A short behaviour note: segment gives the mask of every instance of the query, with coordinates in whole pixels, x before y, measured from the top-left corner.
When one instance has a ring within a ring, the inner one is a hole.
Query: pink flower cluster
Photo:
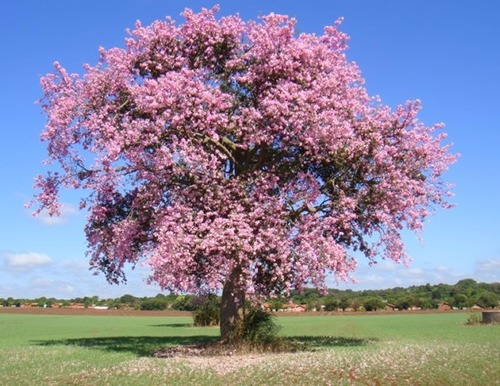
[[[367,94],[358,67],[345,58],[347,36],[338,30],[338,24],[325,28],[323,36],[296,33],[294,19],[272,13],[256,22],[245,22],[237,16],[215,18],[216,8],[195,13],[184,11],[185,23],[178,26],[169,19],[144,27],[138,22],[123,48],[103,49],[97,66],[86,65],[84,76],[70,75],[56,62],[56,72],[41,79],[44,94],[41,103],[49,119],[41,138],[48,143],[49,158],[60,165],[59,173],[37,178],[39,207],[57,215],[60,186],[90,191],[80,206],[89,208],[87,235],[91,266],[105,273],[109,281],[121,280],[125,264],[147,263],[152,269],[151,280],[167,290],[200,292],[220,290],[233,270],[241,272],[239,283],[248,294],[267,295],[310,285],[325,289],[326,274],[333,273],[335,278],[346,281],[357,265],[350,252],[358,249],[373,261],[378,255],[400,262],[406,258],[400,235],[401,229],[421,230],[424,218],[437,206],[446,206],[447,187],[440,176],[456,158],[442,142],[445,134],[433,135],[442,125],[427,127],[417,120],[418,100],[392,110]]]

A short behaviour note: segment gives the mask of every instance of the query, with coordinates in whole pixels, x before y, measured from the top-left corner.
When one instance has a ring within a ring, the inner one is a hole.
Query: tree
[[[419,101],[408,102],[392,110],[366,93],[358,66],[345,58],[347,36],[338,30],[339,22],[325,28],[322,36],[295,33],[295,19],[273,14],[246,23],[237,16],[215,18],[216,8],[195,13],[188,9],[184,11],[185,24],[177,26],[172,20],[158,21],[144,28],[139,22],[126,41],[126,48],[100,49],[100,62],[95,66],[85,65],[84,75],[70,74],[56,61],[54,73],[41,78],[44,95],[40,102],[47,115],[47,125],[40,138],[48,144],[49,161],[57,163],[53,170],[36,179],[38,211],[47,210],[50,215],[60,214],[59,191],[61,187],[83,190],[81,206],[90,212],[85,230],[92,269],[103,272],[110,283],[125,281],[125,266],[145,262],[152,270],[150,281],[158,283],[162,289],[183,293],[207,293],[221,291],[221,336],[227,342],[242,325],[246,297],[268,296],[303,288],[307,283],[326,291],[326,276],[331,273],[335,280],[348,280],[357,265],[350,252],[357,249],[372,262],[379,255],[398,262],[407,261],[400,234],[404,228],[420,232],[424,219],[438,207],[447,207],[447,186],[440,176],[456,158],[442,142],[446,134],[434,134],[442,125],[428,127],[418,121]]]
[[[463,309],[468,307],[471,306],[469,298],[464,294],[460,293],[454,296],[452,305],[460,309]]]
[[[385,305],[384,303],[379,297],[371,296],[372,297],[365,298],[363,302],[363,307],[364,307],[366,311],[375,311],[379,310],[384,309]]]
[[[487,291],[484,291],[477,299],[475,303],[481,307],[486,308],[494,308],[499,306],[499,302],[498,297],[495,293]]]
[[[168,305],[168,304],[164,299],[158,298],[154,297],[156,298],[149,298],[142,301],[140,305],[140,309],[143,310],[163,310],[167,309]]]
[[[46,307],[47,305],[47,298],[43,296],[38,298],[37,299],[36,297],[35,302],[38,303],[38,307]]]
[[[278,311],[283,309],[284,302],[282,298],[273,298],[268,300],[269,307],[271,311]]]
[[[192,296],[188,295],[184,296],[185,295],[179,295],[171,305],[172,309],[182,311],[194,311],[197,309],[197,305],[193,302],[197,300]]]
[[[363,307],[363,303],[362,299],[358,297],[355,297],[350,300],[350,304],[349,305],[354,311],[358,311]],[[344,310],[345,312],[345,309]]]
[[[412,306],[410,297],[406,295],[404,295],[395,302],[396,309],[397,308],[401,310],[407,310],[411,308],[411,306]]]
[[[84,304],[85,308],[89,308],[91,306],[95,304],[94,298],[93,297],[89,297],[85,296],[83,299],[82,303]]]
[[[119,299],[121,303],[130,304],[130,305],[134,304],[137,300],[138,299],[134,296],[129,294],[122,295]]]
[[[219,311],[220,307],[220,298],[213,294],[206,295],[195,300],[196,310],[194,311],[193,318],[194,319],[193,324],[196,326],[209,326],[218,325],[220,322],[220,315]]]
[[[467,279],[463,279],[458,281],[455,285],[455,287],[457,287],[463,292],[467,292],[473,290],[474,290],[478,287],[478,283],[474,280],[469,278]]]
[[[339,302],[337,298],[333,295],[327,295],[323,300],[324,306],[324,310],[327,311],[336,311],[339,305]]]

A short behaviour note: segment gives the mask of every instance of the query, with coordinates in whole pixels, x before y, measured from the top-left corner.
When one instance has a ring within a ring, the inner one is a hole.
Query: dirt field
[[[149,316],[192,316],[192,312],[184,311],[167,310],[165,311],[143,311],[137,310],[117,309],[107,310],[88,308],[79,309],[63,308],[52,308],[30,307],[0,307],[0,314],[29,314],[52,315],[80,315],[103,316]]]
[[[154,316],[184,316],[189,317],[193,314],[188,311],[177,311],[173,310],[157,311],[146,311],[126,309],[117,309],[107,310],[88,308],[79,309],[61,308],[18,307],[0,307],[0,314],[29,314],[52,315],[80,315],[103,316],[145,316],[149,317]],[[279,312],[274,314],[281,317],[288,316],[314,316],[337,315],[383,315],[406,314],[426,314],[459,312],[457,313],[471,312],[471,310],[465,311],[456,311],[420,310],[422,311],[394,311],[360,312]]]

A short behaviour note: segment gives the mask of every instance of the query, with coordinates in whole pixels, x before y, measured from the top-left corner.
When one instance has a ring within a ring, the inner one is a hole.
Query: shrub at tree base
[[[470,325],[472,326],[481,324],[481,316],[477,313],[473,313],[471,314],[470,314],[465,323],[465,325]]]
[[[296,32],[296,20],[282,15],[271,14],[247,23],[238,16],[215,18],[216,8],[198,13],[184,10],[185,23],[177,27],[171,18],[145,27],[138,22],[122,48],[101,49],[97,66],[85,65],[85,75],[69,74],[59,63],[55,63],[56,72],[41,78],[44,93],[41,104],[48,117],[42,140],[48,143],[49,161],[58,163],[58,168],[36,179],[38,211],[47,210],[50,215],[60,214],[59,190],[63,187],[89,192],[79,205],[89,210],[86,232],[92,269],[103,272],[110,283],[125,281],[124,267],[145,262],[152,270],[149,280],[172,292],[222,293],[220,316],[222,339],[241,335],[245,299],[302,290],[307,283],[326,291],[326,276],[331,273],[336,280],[347,280],[357,266],[349,251],[358,250],[372,262],[377,255],[398,262],[406,261],[400,230],[421,231],[425,219],[437,207],[447,207],[448,187],[440,176],[456,158],[442,142],[441,123],[428,127],[418,121],[419,101],[411,101],[392,110],[366,93],[358,66],[345,58],[347,36],[338,30],[340,21],[325,28],[322,36]]]
[[[205,298],[202,303],[193,313],[194,325],[197,326],[215,326],[219,325],[220,321],[220,302],[216,296],[210,296],[212,297]]]
[[[278,332],[279,332],[280,328],[275,322],[275,317],[268,312],[255,308],[251,308],[244,317],[243,332],[242,340],[254,343],[270,344],[276,341]]]

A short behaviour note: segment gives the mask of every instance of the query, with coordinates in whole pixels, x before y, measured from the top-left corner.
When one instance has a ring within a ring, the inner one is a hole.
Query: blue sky
[[[455,152],[461,153],[461,158],[445,176],[455,184],[455,209],[440,212],[426,223],[423,245],[410,234],[406,237],[407,249],[414,260],[409,268],[383,261],[371,268],[361,259],[356,275],[358,283],[347,287],[354,289],[371,289],[424,284],[454,283],[463,278],[489,282],[500,281],[500,24],[500,3],[492,1],[402,1],[350,0],[298,1],[254,0],[250,2],[220,1],[220,15],[239,13],[245,19],[253,19],[271,12],[287,14],[298,18],[298,31],[321,33],[324,26],[344,16],[341,29],[351,36],[347,57],[360,65],[370,95],[380,95],[384,103],[393,106],[411,99],[419,98],[424,106],[419,118],[426,123],[444,122]],[[33,102],[41,96],[40,76],[53,71],[52,63],[57,60],[71,72],[82,72],[82,63],[94,64],[98,57],[98,47],[122,46],[126,28],[132,28],[137,18],[146,24],[169,15],[182,22],[180,14],[186,6],[196,10],[214,6],[213,1],[126,0],[48,1],[21,0],[0,3],[0,44],[1,50],[0,128],[2,149],[0,153],[0,297],[29,297],[50,296],[61,298],[96,295],[102,298],[117,297],[127,293],[139,296],[154,296],[160,289],[144,284],[147,269],[135,269],[127,285],[111,286],[100,276],[94,276],[89,272],[84,233],[85,215],[77,210],[78,198],[69,192],[63,194],[64,209],[62,218],[33,217],[22,205],[34,195],[33,176],[46,171],[41,161],[46,158],[45,145],[38,139],[46,121],[40,107]]]

